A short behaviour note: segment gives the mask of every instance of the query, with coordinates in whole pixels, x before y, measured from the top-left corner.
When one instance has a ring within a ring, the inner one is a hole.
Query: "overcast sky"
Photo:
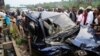
[[[60,1],[62,0],[5,0],[5,4],[10,4],[12,6],[18,6],[24,4],[24,5],[31,4],[35,4],[39,3],[50,2]]]

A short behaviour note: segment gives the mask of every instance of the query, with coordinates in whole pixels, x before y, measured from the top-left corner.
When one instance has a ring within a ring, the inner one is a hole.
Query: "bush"
[[[28,43],[26,42],[28,41],[24,38],[17,38],[16,40],[16,44],[21,45]]]

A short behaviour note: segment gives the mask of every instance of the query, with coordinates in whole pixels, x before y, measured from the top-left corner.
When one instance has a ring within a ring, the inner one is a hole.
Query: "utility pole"
[[[29,52],[30,56],[32,56],[32,52],[31,41],[31,36],[29,34],[28,39],[28,40]]]

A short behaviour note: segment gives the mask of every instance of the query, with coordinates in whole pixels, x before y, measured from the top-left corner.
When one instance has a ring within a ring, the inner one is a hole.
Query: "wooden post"
[[[29,34],[28,38],[28,42],[29,50],[30,56],[32,56],[32,52],[31,43],[31,38]]]

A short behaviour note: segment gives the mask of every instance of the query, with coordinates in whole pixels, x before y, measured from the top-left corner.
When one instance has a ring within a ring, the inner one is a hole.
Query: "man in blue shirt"
[[[10,18],[7,14],[4,18],[4,20],[7,26],[10,26],[11,22]]]

